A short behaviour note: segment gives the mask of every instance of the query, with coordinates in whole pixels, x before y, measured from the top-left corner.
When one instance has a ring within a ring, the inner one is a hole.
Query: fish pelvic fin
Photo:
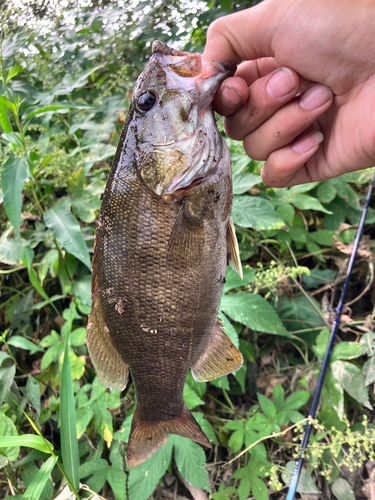
[[[227,233],[228,260],[228,263],[233,270],[237,272],[243,280],[243,275],[242,266],[240,258],[239,247],[235,231],[234,223],[230,217],[228,224]]]
[[[90,313],[87,329],[87,344],[88,350],[99,380],[102,385],[117,390],[123,390],[127,384],[129,376],[129,366],[121,357],[115,346],[105,323],[102,305],[101,304],[99,292],[96,292],[93,298],[91,315]]]
[[[210,442],[186,406],[184,405],[181,415],[172,419],[156,423],[143,420],[140,416],[138,410],[135,411],[132,423],[126,457],[128,467],[133,467],[142,463],[155,454],[167,441],[170,434],[174,434],[188,438],[200,444],[211,448],[212,446]]]
[[[208,347],[200,358],[191,369],[193,377],[196,381],[201,382],[209,381],[236,371],[241,368],[243,362],[243,358],[241,353],[225,333],[219,320],[218,320],[208,344]]]

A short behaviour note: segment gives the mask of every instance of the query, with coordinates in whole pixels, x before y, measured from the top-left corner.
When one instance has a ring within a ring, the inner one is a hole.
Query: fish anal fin
[[[195,262],[200,259],[203,246],[203,222],[195,222],[185,215],[186,208],[183,205],[180,209],[172,229],[168,244],[167,255],[167,262],[178,264],[183,260],[190,262]]]
[[[87,329],[87,344],[88,350],[99,380],[102,385],[117,390],[123,390],[128,382],[129,374],[129,365],[122,359],[115,346],[109,332],[104,319],[103,310],[100,299],[100,294],[98,290],[93,297],[92,310],[89,319]]]
[[[173,419],[155,423],[142,420],[137,409],[134,413],[126,456],[127,463],[128,467],[133,467],[142,463],[156,453],[167,441],[170,434],[174,434],[188,438],[200,444],[211,448],[212,446],[210,442],[186,406],[184,405],[181,415]]]
[[[243,358],[241,353],[229,338],[223,331],[221,325],[218,320],[212,335],[207,349],[191,369],[194,379],[199,382],[209,381],[236,371],[242,366]]]
[[[231,218],[230,218],[228,223],[227,234],[228,259],[228,263],[233,270],[237,272],[243,280],[243,274],[238,243],[233,222]]]

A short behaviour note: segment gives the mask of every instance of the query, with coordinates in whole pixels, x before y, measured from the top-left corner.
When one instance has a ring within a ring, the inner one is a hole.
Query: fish
[[[242,277],[241,263],[234,226],[230,216],[233,196],[229,150],[217,127],[211,102],[220,83],[235,72],[234,63],[219,63],[195,53],[178,51],[159,41],[154,41],[149,63],[137,80],[111,171],[106,185],[97,227],[92,265],[92,309],[87,326],[87,346],[100,383],[113,389],[122,390],[127,386],[130,371],[135,388],[136,403],[127,450],[127,463],[130,468],[141,464],[159,450],[173,433],[211,448],[210,442],[184,403],[183,388],[189,369],[196,381],[208,381],[238,370],[243,362],[241,353],[224,332],[218,314],[228,262]]]

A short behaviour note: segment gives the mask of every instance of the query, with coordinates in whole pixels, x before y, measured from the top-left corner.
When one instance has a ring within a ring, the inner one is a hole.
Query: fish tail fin
[[[210,442],[186,406],[184,405],[181,415],[173,419],[157,423],[142,420],[137,409],[135,412],[132,423],[126,457],[128,467],[133,467],[142,463],[156,453],[167,441],[170,434],[174,434],[188,438],[200,444],[211,448],[212,446]]]

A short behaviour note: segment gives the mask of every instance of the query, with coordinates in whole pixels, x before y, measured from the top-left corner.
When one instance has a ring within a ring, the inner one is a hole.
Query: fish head
[[[144,183],[155,193],[167,201],[175,201],[176,194],[201,181],[216,168],[222,156],[222,139],[217,129],[211,103],[214,95],[224,79],[234,74],[236,67],[235,63],[219,63],[199,54],[177,51],[159,41],[153,43],[151,59],[146,68],[137,81],[132,100],[133,113],[130,126],[136,137],[136,153],[138,174]]]

